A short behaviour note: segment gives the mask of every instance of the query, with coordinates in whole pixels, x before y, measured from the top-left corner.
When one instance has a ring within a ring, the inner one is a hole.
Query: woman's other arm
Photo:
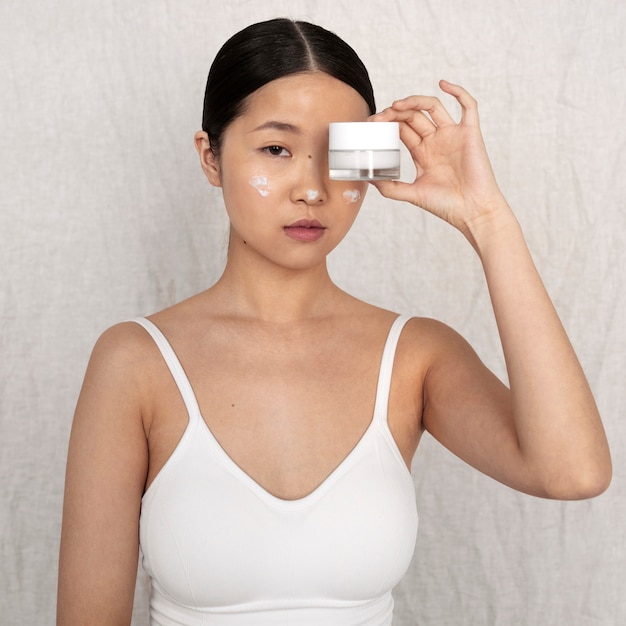
[[[148,465],[147,439],[142,416],[142,371],[146,353],[141,327],[130,324],[122,324],[107,330],[97,342],[89,363],[75,413],[68,452],[59,568],[57,626],[89,625],[94,626],[128,625],[131,621],[138,557],[138,533],[140,506]]]

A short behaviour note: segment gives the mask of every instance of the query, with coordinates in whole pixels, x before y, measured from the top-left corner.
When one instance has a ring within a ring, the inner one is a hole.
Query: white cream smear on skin
[[[308,201],[313,201],[317,199],[319,195],[319,191],[315,190],[308,190],[307,193],[307,197]]]
[[[249,184],[257,190],[259,194],[263,197],[267,197],[270,192],[270,186],[268,180],[266,176],[258,175],[259,176],[254,176],[249,180]]]
[[[359,201],[361,197],[361,192],[357,189],[352,190],[347,190],[343,192],[343,197],[346,202],[351,204]]]

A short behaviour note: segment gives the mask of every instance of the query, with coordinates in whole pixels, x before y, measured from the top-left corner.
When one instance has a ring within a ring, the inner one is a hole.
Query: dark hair
[[[373,115],[376,110],[373,90],[367,70],[355,51],[337,35],[319,26],[307,22],[278,18],[250,25],[233,36],[219,50],[209,72],[205,93],[202,128],[208,135],[213,153],[218,156],[223,134],[228,125],[245,110],[248,96],[269,82],[291,74],[318,71],[324,72],[354,88],[364,99]]]

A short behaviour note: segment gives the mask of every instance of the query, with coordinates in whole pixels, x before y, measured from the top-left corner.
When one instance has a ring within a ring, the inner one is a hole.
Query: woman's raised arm
[[[462,120],[457,124],[436,97],[413,96],[399,101],[372,119],[400,122],[401,137],[414,159],[417,172],[413,183],[383,181],[374,184],[384,196],[411,202],[449,222],[463,233],[479,255],[484,270],[504,352],[510,388],[510,392],[485,369],[471,349],[453,333],[438,329],[440,339],[426,382],[425,427],[447,447],[479,469],[516,488],[545,497],[573,499],[595,496],[607,488],[611,477],[611,461],[604,430],[588,382],[532,260],[519,224],[497,186],[480,131],[476,101],[462,88],[442,80],[441,89],[456,97],[462,108]]]

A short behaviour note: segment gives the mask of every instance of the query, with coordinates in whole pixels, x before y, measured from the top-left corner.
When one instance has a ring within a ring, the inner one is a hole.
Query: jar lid
[[[329,124],[329,150],[400,150],[399,127],[399,122],[335,122]]]

